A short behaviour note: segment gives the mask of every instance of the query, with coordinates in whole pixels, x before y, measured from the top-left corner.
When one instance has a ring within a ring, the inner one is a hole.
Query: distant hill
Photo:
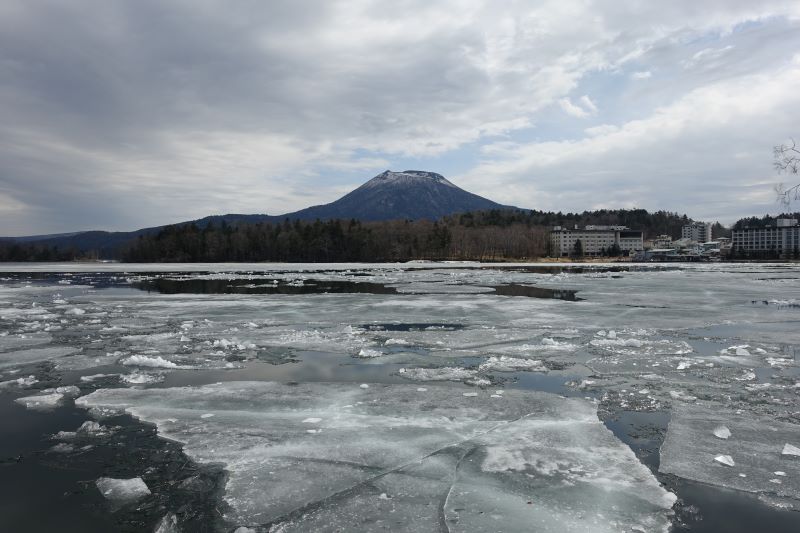
[[[650,213],[642,209],[601,210],[578,213],[557,213],[531,210],[491,209],[457,213],[436,219],[360,221],[352,219],[307,220],[251,215],[231,215],[227,217],[209,217],[191,223],[168,226],[144,232],[106,257],[132,262],[255,262],[266,261],[299,262],[407,261],[416,259],[435,260],[529,260],[547,254],[549,229],[554,225],[569,226],[579,224],[624,225],[644,231],[646,239],[660,234],[679,235],[684,224],[691,220],[685,215],[661,211]],[[8,244],[0,241],[0,261],[66,261],[96,257],[93,253],[81,253],[77,250],[44,246],[40,241]],[[83,237],[89,245],[94,233],[88,231]]]
[[[196,220],[179,223],[174,226],[194,224],[202,229],[211,223],[216,225],[267,222],[276,223],[285,220],[310,220],[355,219],[366,222],[401,219],[422,220],[435,220],[444,216],[471,211],[498,209],[513,209],[461,189],[437,173],[413,170],[394,172],[387,170],[341,198],[331,203],[315,206],[278,216],[237,214],[215,215]],[[91,231],[63,234],[7,238],[3,240],[21,243],[34,243],[39,246],[92,251],[105,258],[116,256],[121,248],[139,236],[155,234],[167,226],[158,226],[126,232]]]

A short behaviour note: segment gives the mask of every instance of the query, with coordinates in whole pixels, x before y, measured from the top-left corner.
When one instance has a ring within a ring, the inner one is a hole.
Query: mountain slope
[[[410,170],[402,172],[393,172],[387,170],[341,198],[329,204],[310,207],[284,216],[294,219],[309,220],[318,219],[345,219],[354,218],[364,221],[370,221],[400,219],[436,219],[451,214],[469,211],[510,208],[461,189],[436,173]]]
[[[466,191],[456,186],[439,174],[431,172],[410,170],[401,172],[394,172],[387,170],[336,201],[277,216],[261,214],[252,215],[238,214],[215,215],[176,224],[181,225],[193,223],[202,228],[211,223],[218,225],[224,222],[228,224],[249,223],[278,223],[286,219],[299,220],[357,219],[363,221],[374,221],[400,219],[437,219],[444,216],[462,212],[495,209],[516,209],[509,206],[505,206]],[[95,250],[103,257],[115,257],[120,248],[139,236],[158,232],[167,226],[159,226],[124,232],[88,231],[69,234],[8,238],[8,240],[45,246],[56,246],[62,249],[73,248],[84,251]]]

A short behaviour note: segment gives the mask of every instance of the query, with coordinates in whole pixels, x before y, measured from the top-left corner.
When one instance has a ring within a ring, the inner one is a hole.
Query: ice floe
[[[106,477],[101,477],[96,482],[96,486],[103,496],[114,503],[120,504],[124,504],[137,501],[152,493],[141,477],[126,479],[121,479]]]
[[[153,357],[141,355],[134,355],[127,358],[122,361],[122,365],[133,366],[174,369],[179,367],[179,365],[160,356]]]
[[[69,398],[74,398],[80,395],[80,390],[74,386],[65,386],[63,387],[52,388],[42,390],[39,394],[17,398],[15,401],[29,409],[36,410],[50,410],[60,406]]]
[[[224,497],[230,506],[228,517],[236,524],[269,524],[281,531],[352,529],[355,520],[374,529],[437,530],[443,520],[459,531],[546,529],[599,532],[627,530],[667,531],[675,496],[661,487],[649,470],[598,420],[594,403],[542,393],[508,390],[492,399],[487,391],[465,398],[457,387],[432,387],[421,395],[413,385],[373,385],[366,389],[350,384],[321,383],[290,385],[267,382],[233,382],[197,387],[140,390],[107,388],[77,400],[84,407],[124,410],[145,421],[155,423],[161,436],[184,443],[184,451],[197,462],[222,463],[230,473]],[[306,431],[313,417],[324,438]],[[216,416],[199,422],[199,414],[209,412]]]
[[[800,461],[787,460],[782,451],[787,443],[800,434],[800,429],[797,425],[747,413],[738,413],[717,407],[695,404],[674,404],[665,440],[661,448],[660,471],[711,484],[756,493],[768,493],[800,500]],[[770,481],[775,471],[787,472],[787,477],[779,489]],[[720,438],[716,433],[720,426],[730,428],[728,438]]]

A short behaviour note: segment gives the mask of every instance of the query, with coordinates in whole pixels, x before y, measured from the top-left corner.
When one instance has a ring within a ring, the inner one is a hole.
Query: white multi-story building
[[[704,243],[712,240],[712,233],[711,224],[702,222],[695,222],[683,226],[681,235],[682,239],[687,239],[699,243]]]
[[[576,248],[576,242],[580,241],[583,255],[590,256],[599,256],[612,249],[615,244],[623,253],[627,254],[643,250],[643,232],[639,230],[632,230],[624,226],[598,226],[587,226],[583,229],[571,229],[559,226],[554,227],[550,234],[551,244],[551,255],[559,257],[574,255]]]
[[[672,248],[673,244],[673,240],[671,236],[667,235],[659,235],[652,241],[652,245],[654,249],[667,249]]]
[[[731,246],[733,253],[742,255],[759,253],[783,257],[790,257],[800,252],[800,225],[796,219],[777,219],[775,225],[760,227],[747,227],[732,231],[732,242]]]

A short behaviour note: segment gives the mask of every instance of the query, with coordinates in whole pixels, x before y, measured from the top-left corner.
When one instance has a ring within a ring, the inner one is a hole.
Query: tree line
[[[665,234],[678,238],[683,225],[692,221],[685,215],[661,211],[650,213],[642,209],[603,210],[578,213],[559,213],[531,210],[488,210],[451,215],[437,220],[403,220],[372,222],[353,220],[304,221],[287,219],[279,223],[210,223],[204,226],[189,223],[167,226],[157,231],[144,234],[109,254],[88,250],[65,250],[34,243],[0,242],[0,261],[66,261],[87,258],[119,259],[130,262],[387,262],[417,260],[466,260],[489,261],[533,259],[548,255],[549,231],[553,226],[620,225],[643,230],[646,239]]]
[[[43,244],[18,242],[9,240],[0,240],[0,262],[28,262],[32,261],[47,262],[58,262],[73,261],[81,259],[97,259],[96,254],[90,251],[85,253],[76,248],[71,248],[61,249],[56,246],[51,246]]]
[[[689,222],[688,217],[666,212],[650,213],[638,210],[606,210],[578,213],[556,213],[516,210],[491,210],[466,213],[444,217],[436,221],[422,220],[406,220],[363,222],[357,220],[301,221],[288,219],[281,223],[231,224],[210,224],[202,228],[192,224],[167,227],[154,234],[140,236],[122,252],[121,259],[131,262],[238,262],[263,261],[294,262],[387,262],[417,260],[462,260],[495,261],[514,259],[535,259],[549,254],[549,228],[554,225],[593,224],[626,225],[644,230],[646,235],[672,234],[679,237],[682,225]]]
[[[519,223],[502,226],[467,227],[442,221],[407,221],[369,222],[332,220],[308,222],[288,220],[278,224],[265,223],[230,225],[224,223],[218,226],[211,223],[202,229],[193,224],[167,227],[155,234],[140,236],[123,251],[122,260],[132,262],[242,262],[265,261],[290,262],[390,262],[420,259],[435,260],[462,260],[471,259],[487,261],[516,258],[531,258],[541,256],[546,244],[546,232],[540,229],[532,230]]]
[[[773,216],[769,215],[765,215],[762,217],[746,217],[739,220],[734,224],[733,229],[738,230],[746,228],[761,228],[769,226],[775,226],[778,218],[795,219],[800,220],[800,212],[796,212],[794,213],[786,213]]]

